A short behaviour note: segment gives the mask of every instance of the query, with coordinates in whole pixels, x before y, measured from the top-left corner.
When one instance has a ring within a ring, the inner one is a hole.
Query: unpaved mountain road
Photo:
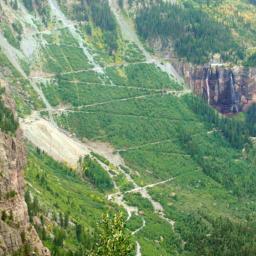
[[[119,154],[115,152],[113,148],[109,145],[101,142],[87,141],[82,142],[77,139],[66,131],[63,130],[56,125],[53,118],[53,114],[54,110],[43,93],[41,89],[37,84],[35,79],[29,79],[23,70],[18,59],[20,59],[19,52],[14,50],[4,38],[0,36],[0,47],[8,54],[7,57],[16,69],[21,73],[22,77],[29,80],[32,86],[46,106],[46,110],[49,114],[49,121],[42,118],[37,111],[29,117],[20,121],[21,126],[26,138],[36,146],[44,151],[58,161],[64,162],[72,168],[76,168],[79,158],[94,152],[104,156],[113,165],[118,167],[118,171],[124,175],[128,181],[133,184],[135,191],[129,193],[139,193],[143,197],[149,200],[153,207],[156,214],[167,222],[173,229],[174,221],[166,218],[163,206],[158,202],[152,198],[147,189],[165,183],[172,180],[160,182],[142,187],[136,184],[131,175],[124,171],[120,166],[125,166],[124,161]],[[93,57],[87,49],[80,34],[76,30],[74,24],[63,14],[55,0],[48,0],[50,6],[53,14],[64,26],[69,28],[70,32],[77,41],[80,47],[93,66],[95,71],[104,74],[104,69],[94,61]],[[162,64],[162,61],[153,57],[146,51],[129,23],[124,22],[123,28],[127,25],[128,38],[132,35],[134,41],[146,56],[148,62],[153,63],[158,66],[164,71],[178,79],[177,75],[168,64]],[[114,181],[114,176],[111,177],[118,192],[108,196],[109,199],[121,206],[128,212],[128,221],[133,214],[138,215],[139,213],[138,208],[128,205],[123,198],[124,194]],[[134,235],[141,231],[147,224],[142,216],[142,226],[133,232]],[[142,256],[141,247],[138,241],[136,243],[136,256]],[[107,172],[109,172],[108,167],[101,163]]]

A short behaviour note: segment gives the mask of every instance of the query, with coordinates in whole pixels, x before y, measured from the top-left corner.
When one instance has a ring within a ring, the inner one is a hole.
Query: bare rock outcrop
[[[222,65],[212,65],[196,66],[188,64],[184,64],[179,66],[179,72],[183,74],[184,79],[193,92],[198,95],[203,97],[209,101],[209,104],[213,105],[221,111],[224,112],[228,112],[232,110],[232,106],[237,105],[238,110],[246,110],[250,105],[252,103],[256,101],[256,68],[251,68],[239,66],[233,66],[233,67]]]
[[[22,133],[20,129],[18,129],[15,135],[10,135],[0,131],[0,256],[7,256],[24,248],[25,244],[29,244],[36,255],[45,256],[50,255],[49,250],[44,247],[34,228],[29,222],[28,211],[24,198],[24,176],[23,172],[26,161],[26,155],[23,143]],[[12,108],[13,106],[9,100],[9,107]],[[8,99],[4,101],[8,103]]]

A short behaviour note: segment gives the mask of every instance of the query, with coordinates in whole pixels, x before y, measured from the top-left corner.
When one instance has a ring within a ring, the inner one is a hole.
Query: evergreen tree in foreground
[[[111,256],[115,255],[122,256],[129,256],[134,251],[134,247],[132,243],[130,234],[126,231],[125,226],[124,219],[122,214],[115,214],[112,219],[107,213],[102,219],[98,226],[98,237],[97,242],[93,250],[90,254],[90,256]]]

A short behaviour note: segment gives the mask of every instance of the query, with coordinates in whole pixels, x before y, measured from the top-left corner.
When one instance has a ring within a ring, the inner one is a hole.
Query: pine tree
[[[112,218],[108,214],[104,215],[102,220],[99,224],[98,231],[99,235],[98,236],[98,240],[94,249],[90,254],[90,256],[111,256],[115,255],[122,256],[130,256],[133,251],[134,247],[132,243],[130,234],[126,231],[124,219],[122,214],[115,214],[113,218]]]

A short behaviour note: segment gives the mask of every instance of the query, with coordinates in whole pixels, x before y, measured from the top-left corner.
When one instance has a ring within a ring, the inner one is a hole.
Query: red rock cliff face
[[[23,144],[23,140],[21,130],[18,129],[14,137],[0,131],[0,255],[5,256],[10,255],[23,247],[25,243],[29,243],[32,247],[32,251],[37,252],[37,255],[50,255],[48,249],[44,248],[35,230],[29,222],[27,206],[24,199],[24,179],[23,170],[26,160],[26,156]]]
[[[203,97],[208,100],[209,104],[213,105],[221,111],[224,112],[228,112],[232,111],[232,107],[235,103],[237,106],[239,111],[245,110],[249,107],[251,103],[256,101],[256,68],[239,67],[237,66],[231,67],[218,65],[214,65],[196,66],[188,64],[184,64],[178,63],[176,67],[179,73],[182,74],[186,83],[192,90],[196,94]]]

